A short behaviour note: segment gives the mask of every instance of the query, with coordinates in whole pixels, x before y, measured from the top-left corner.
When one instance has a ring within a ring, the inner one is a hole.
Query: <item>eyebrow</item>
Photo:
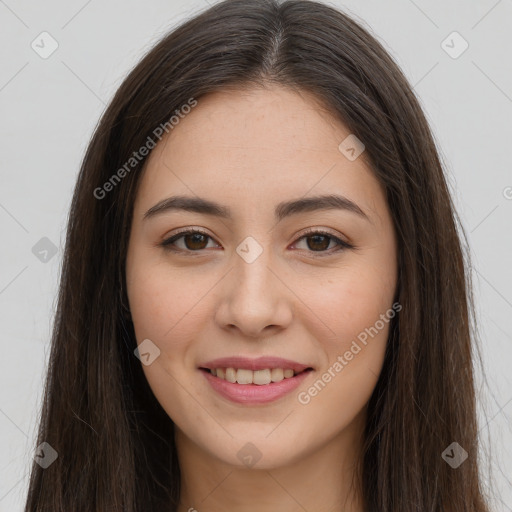
[[[354,202],[344,196],[331,194],[310,197],[279,203],[275,208],[274,214],[277,221],[293,215],[308,212],[323,210],[339,209],[351,212],[372,223],[365,212]],[[160,201],[148,210],[143,216],[143,220],[149,219],[155,217],[160,214],[173,210],[181,210],[218,217],[229,220],[232,220],[232,213],[229,208],[207,199],[197,197],[181,196],[173,196]]]

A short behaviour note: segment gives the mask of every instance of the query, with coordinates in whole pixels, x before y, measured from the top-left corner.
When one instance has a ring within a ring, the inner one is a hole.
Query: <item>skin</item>
[[[380,330],[326,386],[306,404],[298,401],[298,393],[311,387],[349,348],[360,333],[376,323],[392,306],[397,284],[397,241],[384,192],[362,156],[351,162],[337,147],[351,132],[307,93],[271,86],[218,92],[202,97],[197,104],[152,151],[137,192],[127,257],[127,292],[138,344],[149,338],[160,350],[160,355],[143,369],[152,391],[177,428],[175,437],[182,474],[180,511],[214,512],[227,510],[288,512],[302,510],[363,512],[357,480],[367,403],[381,372],[390,323]],[[221,357],[241,355],[252,358],[270,354],[307,364],[315,368],[298,389],[272,403],[255,405],[236,404],[215,393],[198,367],[199,363]],[[332,193],[343,195],[357,204],[370,220],[343,209],[330,209],[297,214],[275,222],[274,207],[281,201]],[[161,200],[177,194],[210,199],[230,208],[234,216],[229,220],[192,212],[171,210],[143,221],[144,213]],[[158,245],[180,228],[201,228],[211,237],[195,242],[189,237],[175,241],[176,254]],[[238,255],[235,248],[248,236],[252,236],[264,251],[250,264]],[[338,244],[331,237],[324,245],[302,235],[308,227],[326,231],[356,247],[334,251]],[[248,468],[236,455],[250,441],[262,456],[254,466]]]

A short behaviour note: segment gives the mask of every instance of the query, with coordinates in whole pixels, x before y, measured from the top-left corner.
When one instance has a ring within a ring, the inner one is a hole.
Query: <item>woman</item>
[[[487,511],[479,476],[475,395],[472,370],[471,291],[453,206],[431,132],[416,98],[398,66],[370,34],[344,14],[317,2],[228,0],[215,5],[168,34],[129,74],[104,114],[87,150],[72,202],[44,404],[26,511],[60,510],[131,511],[305,510],[318,511]]]

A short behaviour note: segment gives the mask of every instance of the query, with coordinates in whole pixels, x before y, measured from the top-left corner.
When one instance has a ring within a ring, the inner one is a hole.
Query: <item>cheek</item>
[[[331,332],[321,340],[325,351],[325,362],[313,380],[306,386],[300,389],[297,398],[311,422],[318,422],[326,427],[326,436],[347,425],[368,401],[374,389],[383,365],[391,321],[395,314],[392,305],[394,287],[368,272],[363,277],[346,272],[337,284],[331,283],[328,291],[311,298],[317,305],[323,321],[335,334]],[[311,443],[316,438],[312,432]]]
[[[139,343],[148,337],[160,348],[163,362],[169,352],[176,353],[187,346],[189,340],[193,339],[200,327],[200,306],[201,290],[195,288],[180,270],[171,273],[162,265],[138,265],[136,260],[133,265],[127,273],[127,291],[136,338]]]
[[[175,270],[171,273],[162,263],[151,264],[149,257],[145,259],[142,255],[139,261],[134,259],[131,267],[127,268],[127,291],[137,344],[148,338],[161,350],[158,356],[150,365],[142,365],[145,376],[155,396],[171,418],[179,417],[188,408],[190,398],[187,393],[183,393],[181,383],[187,379],[187,369],[191,364],[189,360],[192,341],[198,337],[198,333],[202,328],[200,322],[200,299],[203,294],[194,292],[192,285],[185,286],[190,279],[185,279],[185,274]]]
[[[390,271],[384,279],[380,267],[362,264],[338,271],[333,278],[328,278],[321,287],[317,283],[307,291],[308,305],[316,316],[321,320],[326,340],[332,350],[342,350],[361,333],[372,326],[391,308],[394,294],[394,275]]]
[[[329,424],[337,425],[341,421],[347,421],[354,412],[361,409],[371,396],[381,371],[384,360],[391,320],[397,315],[393,305],[396,282],[396,271],[393,265],[394,261],[391,253],[389,259],[377,257],[358,260],[358,264],[348,267],[337,274],[337,279],[329,279],[327,289],[317,291],[314,300],[318,310],[323,313],[322,320],[337,334],[324,338],[324,345],[327,355],[327,363],[321,370],[312,386],[304,390],[301,403],[305,404],[310,400],[308,407],[311,414],[324,414],[324,420]]]

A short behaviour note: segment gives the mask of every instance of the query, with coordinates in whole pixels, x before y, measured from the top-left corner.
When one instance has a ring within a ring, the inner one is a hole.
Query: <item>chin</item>
[[[207,440],[208,450],[214,458],[218,459],[228,465],[236,467],[237,469],[260,470],[271,470],[290,465],[295,463],[298,459],[303,458],[307,450],[302,447],[298,447],[297,443],[288,437],[286,440],[276,437],[273,441],[268,438],[266,433],[260,431],[258,435],[251,436],[246,433],[237,437],[236,432],[231,431],[235,437],[234,439],[224,445],[216,445],[214,440]],[[214,452],[210,451],[212,446],[217,447]]]

